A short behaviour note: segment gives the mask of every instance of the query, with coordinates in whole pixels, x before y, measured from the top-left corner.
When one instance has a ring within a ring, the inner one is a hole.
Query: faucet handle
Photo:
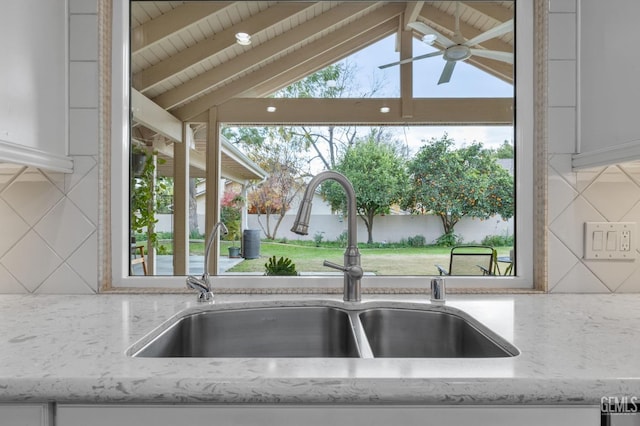
[[[345,266],[341,265],[325,260],[323,263],[324,266],[332,268],[338,270],[342,271],[351,277],[355,279],[361,279],[364,273],[360,265],[355,265]]]

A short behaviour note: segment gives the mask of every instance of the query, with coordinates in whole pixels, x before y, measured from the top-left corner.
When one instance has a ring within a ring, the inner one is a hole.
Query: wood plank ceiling
[[[470,39],[514,17],[514,1],[421,1],[417,2],[317,1],[296,2],[288,1],[191,1],[139,1],[131,3],[131,86],[145,98],[180,121],[198,121],[210,108],[249,98],[264,98],[294,82],[390,35],[412,30],[407,24],[419,20],[451,39],[454,35],[456,10],[458,6],[460,30],[466,39]],[[466,62],[509,83],[513,83],[513,65],[472,55]],[[514,52],[514,33],[510,32],[499,37],[485,41],[477,48]],[[141,123],[134,123],[138,137],[148,140],[155,132]],[[243,46],[236,42],[237,32],[251,34],[251,45]],[[413,31],[413,37],[419,38],[423,35]],[[456,107],[463,113],[470,108]]]

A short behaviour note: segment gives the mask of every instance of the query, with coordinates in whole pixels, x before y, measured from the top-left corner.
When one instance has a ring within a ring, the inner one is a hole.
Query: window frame
[[[111,86],[103,89],[100,96],[110,96],[109,114],[111,119],[108,135],[102,139],[106,146],[102,156],[105,173],[101,176],[101,186],[108,182],[108,189],[102,199],[104,215],[101,224],[105,238],[110,238],[110,244],[103,244],[103,272],[101,277],[102,291],[116,291],[120,289],[149,289],[168,290],[185,289],[184,276],[129,276],[129,220],[128,216],[129,192],[129,120],[130,116],[129,49],[129,0],[112,0],[111,51],[110,63],[105,65],[111,76]],[[535,145],[546,141],[537,141],[534,117],[536,107],[534,90],[535,62],[534,38],[535,14],[533,2],[519,0],[516,9],[516,52],[515,117],[514,135],[516,147],[515,169],[516,177],[516,200],[515,233],[517,276],[483,278],[471,277],[447,277],[448,288],[475,291],[529,291],[542,288],[534,280],[534,259],[540,259],[540,253],[534,253],[534,236],[539,225],[534,213],[534,166],[538,167]],[[255,291],[296,292],[342,292],[343,277],[304,276],[299,277],[221,276],[212,279],[214,292],[250,293]],[[402,293],[423,292],[428,282],[428,276],[367,276],[362,281],[363,292]],[[109,123],[103,112],[103,122]],[[535,194],[538,198],[544,194]]]

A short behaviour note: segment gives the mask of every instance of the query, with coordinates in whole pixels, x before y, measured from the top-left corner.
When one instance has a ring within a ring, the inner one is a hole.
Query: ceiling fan
[[[513,19],[500,24],[467,41],[461,34],[459,22],[460,17],[459,2],[456,2],[455,23],[455,29],[452,39],[450,39],[426,24],[418,21],[407,24],[412,28],[426,36],[429,35],[435,36],[435,41],[445,48],[443,50],[422,55],[379,66],[380,69],[411,62],[418,60],[442,55],[446,62],[438,83],[441,84],[449,82],[454,69],[457,62],[463,60],[467,59],[472,56],[478,56],[496,60],[513,64],[513,53],[509,52],[481,49],[473,47],[487,40],[501,36],[509,32],[513,31],[514,25]]]

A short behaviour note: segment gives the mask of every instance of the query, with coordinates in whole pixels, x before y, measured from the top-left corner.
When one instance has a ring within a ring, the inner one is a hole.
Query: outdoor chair
[[[138,245],[134,237],[131,237],[130,247],[131,261],[130,259],[129,271],[130,275],[134,275],[133,265],[142,264],[143,271],[144,275],[147,275],[147,269],[144,254],[144,245]]]
[[[466,246],[456,246],[451,249],[450,255],[449,268],[447,269],[440,265],[436,265],[440,275],[459,276],[471,276],[496,275],[496,265],[497,253],[495,249],[489,246],[468,245]]]

